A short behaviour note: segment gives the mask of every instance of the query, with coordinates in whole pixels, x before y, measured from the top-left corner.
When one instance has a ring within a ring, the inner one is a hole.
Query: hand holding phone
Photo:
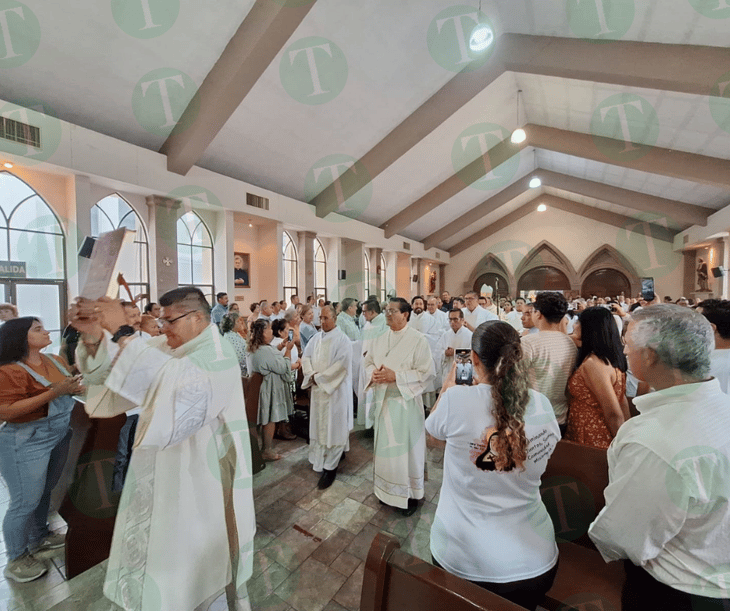
[[[457,349],[455,352],[455,360],[456,370],[455,381],[457,385],[472,385],[473,381],[473,365],[471,361],[471,351],[468,349]]]
[[[291,342],[293,341],[294,334],[292,329],[291,328],[288,332],[288,341]]]

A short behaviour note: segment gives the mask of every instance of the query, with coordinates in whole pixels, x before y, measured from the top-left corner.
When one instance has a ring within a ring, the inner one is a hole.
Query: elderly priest
[[[424,335],[407,324],[412,307],[403,298],[391,298],[385,311],[388,330],[373,341],[364,361],[375,410],[374,471],[374,493],[383,503],[399,508],[404,515],[413,515],[424,494],[424,472],[426,448],[422,394],[427,391],[434,376],[434,366],[430,348]]]
[[[353,427],[352,369],[351,364],[353,343],[336,324],[335,313],[333,306],[324,306],[320,312],[321,331],[314,335],[307,345],[302,360],[303,381],[302,388],[311,387],[310,410],[310,434],[309,457],[315,472],[323,472],[318,484],[318,489],[326,489],[334,482],[338,465],[344,453],[349,450],[349,434]]]
[[[97,301],[79,300],[70,310],[70,322],[82,333],[76,360],[89,387],[86,409],[91,417],[112,417],[137,406],[142,408],[131,460],[118,511],[104,589],[105,596],[127,611],[150,609],[157,611],[190,611],[207,607],[225,591],[237,609],[250,609],[245,583],[251,575],[255,524],[250,463],[250,445],[239,367],[235,353],[210,320],[210,310],[202,292],[189,286],[163,294],[162,336],[148,339],[127,335],[121,302],[104,299]]]

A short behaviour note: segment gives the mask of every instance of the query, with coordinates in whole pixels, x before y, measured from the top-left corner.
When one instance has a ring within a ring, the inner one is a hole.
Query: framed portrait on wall
[[[236,288],[250,288],[250,254],[246,253],[234,252],[234,283]]]

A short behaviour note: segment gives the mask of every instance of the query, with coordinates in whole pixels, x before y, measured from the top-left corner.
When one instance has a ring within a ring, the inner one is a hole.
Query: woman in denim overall
[[[0,426],[0,474],[9,488],[10,501],[3,524],[3,533],[9,561],[4,576],[19,582],[31,581],[46,573],[47,567],[38,558],[63,544],[59,537],[49,534],[47,521],[51,492],[59,480],[65,464],[71,433],[69,425],[72,410],[75,402],[71,395],[81,393],[82,387],[79,378],[75,378],[55,359],[40,354],[40,350],[51,343],[49,336],[38,319],[26,317],[6,322],[0,329],[0,365],[16,365],[23,369],[37,384],[48,389],[43,392],[34,392],[27,397],[6,405],[0,405],[0,419],[21,420],[23,416],[37,411],[47,404],[48,416],[25,422],[3,422]],[[53,383],[27,365],[39,362],[50,372],[55,367],[66,379],[62,382]]]

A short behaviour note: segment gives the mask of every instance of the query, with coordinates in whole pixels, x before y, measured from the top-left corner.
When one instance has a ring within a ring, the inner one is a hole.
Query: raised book
[[[81,297],[91,300],[96,300],[105,296],[116,299],[119,289],[117,278],[123,257],[133,243],[134,237],[136,232],[125,228],[121,228],[110,232],[102,234],[95,241],[89,262],[88,274],[84,285],[81,291]]]

